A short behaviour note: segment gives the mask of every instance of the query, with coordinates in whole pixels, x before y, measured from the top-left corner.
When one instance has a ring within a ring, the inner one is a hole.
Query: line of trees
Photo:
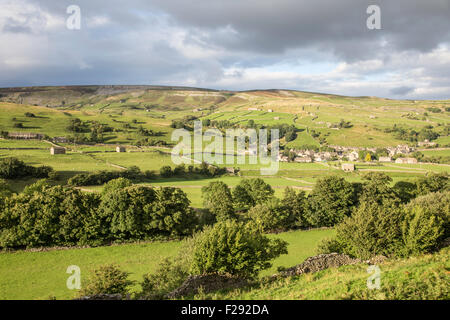
[[[87,193],[71,187],[51,186],[42,181],[28,187],[21,193],[0,199],[0,247],[11,248],[51,246],[92,245],[99,245],[116,241],[137,240],[185,236],[191,234],[198,226],[198,219],[186,195],[181,189],[168,187],[156,189],[145,186],[132,186],[123,181],[111,181],[103,194]]]
[[[0,178],[7,179],[33,178],[47,178],[52,177],[56,174],[52,167],[46,166],[35,167],[27,165],[22,161],[16,158],[10,157],[8,158],[0,159]]]
[[[121,178],[125,178],[138,181],[142,181],[150,179],[155,179],[157,176],[157,172],[152,170],[141,171],[139,167],[135,166],[132,166],[122,171],[102,171],[76,174],[68,180],[68,185],[73,186],[79,186],[102,185],[114,179]],[[173,168],[170,166],[164,166],[160,168],[159,173],[160,177],[166,178],[173,177],[186,177],[192,175],[199,175],[209,177],[220,176],[226,172],[226,168],[221,168],[209,165],[204,162],[197,166],[187,166],[181,164]]]
[[[391,187],[392,179],[384,173],[371,172],[364,175],[363,182],[349,182],[338,176],[330,176],[319,179],[309,195],[301,190],[297,191],[290,187],[286,188],[282,199],[274,198],[274,190],[261,179],[244,179],[232,190],[223,182],[213,182],[202,188],[204,205],[214,217],[216,221],[224,221],[230,219],[256,222],[267,232],[275,232],[298,228],[331,227],[342,223],[362,206],[372,202],[381,207],[388,201],[392,202],[396,207],[401,207],[411,202],[415,198],[435,192],[445,192],[450,190],[448,174],[430,174],[413,182],[401,181]]]

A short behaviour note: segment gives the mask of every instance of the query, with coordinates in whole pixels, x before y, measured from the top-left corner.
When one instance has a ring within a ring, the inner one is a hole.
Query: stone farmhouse
[[[395,160],[395,163],[400,164],[417,164],[417,159],[413,158],[399,158]]]

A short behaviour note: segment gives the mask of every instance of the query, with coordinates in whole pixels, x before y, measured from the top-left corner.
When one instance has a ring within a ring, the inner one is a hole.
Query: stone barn
[[[116,152],[122,153],[120,152],[126,152],[126,148],[122,146],[117,146],[116,148]]]
[[[355,165],[353,164],[345,163],[344,165],[343,163],[341,167],[343,171],[347,172],[351,172],[355,171]]]
[[[51,147],[50,149],[50,153],[53,155],[60,154],[64,154],[66,153],[66,149],[61,147]]]

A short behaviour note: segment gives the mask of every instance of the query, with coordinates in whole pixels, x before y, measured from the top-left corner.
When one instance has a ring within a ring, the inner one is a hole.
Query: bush
[[[334,252],[343,253],[365,260],[377,255],[391,256],[397,254],[401,243],[402,236],[400,226],[402,222],[403,210],[394,203],[381,205],[371,202],[363,202],[351,216],[346,218],[336,229],[336,237],[333,241],[328,240],[321,245],[321,249],[332,248]]]
[[[8,197],[12,195],[12,191],[11,191],[10,187],[6,181],[2,179],[0,179],[0,199]]]
[[[250,209],[247,214],[247,218],[259,225],[265,231],[282,231],[287,230],[293,227],[295,223],[295,217],[292,216],[290,211],[285,207],[282,204],[280,200],[276,198],[273,198],[262,204],[258,204]]]
[[[169,166],[164,166],[160,168],[160,175],[163,177],[167,178],[172,176],[173,175],[172,168]]]
[[[115,190],[118,190],[131,186],[132,184],[131,180],[130,180],[126,178],[119,178],[108,181],[106,184],[105,184],[102,191],[102,195],[104,195]]]
[[[177,257],[172,259],[168,258],[164,259],[153,274],[146,274],[143,276],[143,280],[141,284],[142,288],[142,292],[140,294],[143,298],[150,299],[163,299],[165,295],[176,289],[185,281],[189,274],[189,266],[184,259]]]
[[[100,202],[97,194],[83,193],[80,190],[58,186],[54,187],[49,187],[45,185],[39,186],[39,183],[29,188],[27,192],[6,199],[4,209],[0,214],[0,247],[26,247],[84,244],[89,243],[90,239],[98,238],[96,229],[88,224]]]
[[[120,294],[124,297],[129,292],[127,288],[135,283],[132,281],[128,280],[129,273],[120,270],[118,266],[114,265],[106,265],[100,267],[94,271],[94,275],[90,280],[85,288],[81,289],[79,293],[80,296],[96,295],[101,294]]]
[[[405,256],[416,255],[422,253],[429,252],[433,249],[437,248],[439,241],[444,233],[443,221],[437,216],[431,213],[430,211],[420,207],[421,206],[412,207],[412,210],[406,210],[405,217],[401,226],[403,243],[401,255]]]
[[[418,179],[416,183],[417,187],[417,195],[425,195],[429,193],[443,191],[450,190],[450,184],[449,177],[448,173],[431,173],[423,177]]]
[[[32,195],[36,192],[38,193],[42,193],[45,189],[50,187],[50,185],[47,179],[40,179],[33,184],[26,186],[22,192],[23,194]]]
[[[72,186],[100,185],[104,184],[114,179],[123,178],[134,180],[145,178],[145,174],[142,173],[139,168],[135,166],[130,166],[127,170],[121,171],[103,171],[88,173],[84,173],[78,174],[74,176],[68,180],[68,184]]]
[[[54,170],[48,166],[35,167],[26,165],[23,161],[19,160],[16,158],[5,158],[0,161],[0,178],[9,179],[14,179],[26,177],[43,178],[48,178],[50,173]]]
[[[282,201],[282,204],[286,209],[289,213],[289,218],[285,222],[285,227],[290,229],[296,227],[306,227],[309,225],[305,218],[306,202],[305,191],[300,191],[296,192],[292,187],[286,187],[284,191],[284,197]]]
[[[217,221],[223,221],[231,218],[235,218],[232,195],[230,189],[226,184],[221,181],[215,181],[210,183],[202,188],[202,195],[204,202],[205,208],[209,209],[211,213],[215,216]]]
[[[433,215],[437,217],[442,221],[444,230],[444,238],[450,237],[450,191],[445,192],[431,193],[427,195],[416,198],[406,205],[406,210],[410,211],[416,207],[419,207],[426,211],[427,215]]]
[[[392,178],[386,174],[381,172],[368,172],[363,175],[364,182],[362,186],[362,191],[358,202],[374,203],[382,206],[386,203],[389,205],[393,203],[400,204],[401,200],[400,198],[394,189],[390,187],[390,183],[392,182]]]
[[[102,225],[106,226],[109,237],[113,240],[143,239],[159,236],[188,235],[194,227],[195,221],[195,216],[192,210],[189,206],[189,201],[186,195],[181,189],[168,187],[159,189],[155,191],[153,188],[144,186],[134,186],[113,191],[104,195],[102,202],[99,208],[100,215],[104,221]]]
[[[287,254],[287,243],[279,239],[270,239],[262,234],[261,230],[252,224],[245,224],[230,220],[223,222],[219,222],[212,227],[210,227],[194,238],[194,245],[191,270],[195,274],[206,274],[211,273],[228,274],[245,278],[254,278],[260,271],[271,267],[270,261],[282,254]]]
[[[329,226],[333,226],[341,221],[346,217],[350,215],[352,208],[357,202],[355,189],[352,184],[348,182],[343,178],[335,176],[330,176],[318,179],[318,180],[307,200],[307,209],[305,213],[305,218],[308,224],[316,227]]]
[[[163,187],[156,190],[156,203],[153,204],[153,213],[150,225],[155,231],[163,235],[170,236],[176,236],[191,235],[198,222],[195,214],[193,210],[190,206],[190,201],[187,196],[186,193],[179,188],[169,187]]]
[[[236,208],[246,210],[255,205],[263,203],[274,195],[274,191],[270,185],[266,183],[263,179],[259,178],[255,178],[251,179],[242,179],[238,185],[234,188],[233,193],[233,198]]]
[[[431,194],[414,199],[406,205],[398,205],[397,201],[386,202],[382,205],[372,201],[362,203],[352,215],[336,227],[336,238],[324,240],[319,246],[319,253],[328,253],[333,252],[344,253],[357,258],[366,259],[378,255],[403,257],[430,252],[438,248],[443,240],[449,236],[450,208],[450,192]]]

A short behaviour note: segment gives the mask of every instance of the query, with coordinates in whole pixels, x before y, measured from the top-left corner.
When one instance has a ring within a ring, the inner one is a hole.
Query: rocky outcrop
[[[290,276],[299,275],[305,273],[312,273],[320,271],[328,268],[335,267],[339,267],[343,265],[349,265],[359,263],[362,261],[355,259],[343,254],[333,253],[328,254],[323,254],[316,256],[307,258],[304,262],[300,264],[285,270],[280,273],[281,276]]]
[[[198,293],[200,288],[202,288],[202,292],[207,293],[212,292],[223,289],[233,289],[245,286],[249,283],[244,279],[230,276],[215,274],[207,274],[205,275],[192,275],[187,278],[181,286],[170,293],[166,295],[166,298],[172,299],[177,298],[184,296]]]
[[[122,300],[123,298],[121,294],[97,294],[95,295],[83,296],[79,298],[75,299],[76,300]]]

